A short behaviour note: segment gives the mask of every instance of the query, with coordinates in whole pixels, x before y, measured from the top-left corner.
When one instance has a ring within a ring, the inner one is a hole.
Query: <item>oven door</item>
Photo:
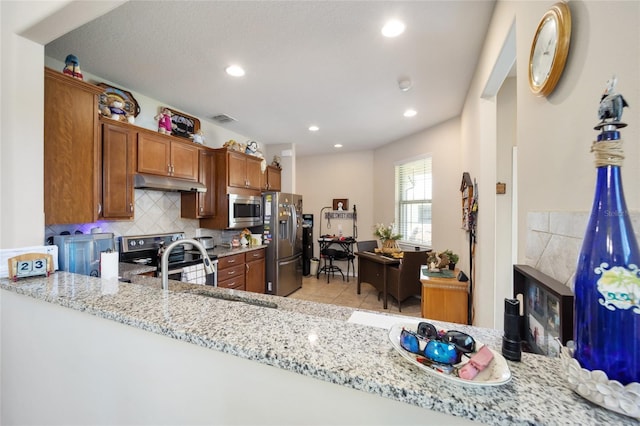
[[[258,226],[263,224],[262,220],[262,198],[254,196],[244,196],[233,194],[229,194],[229,219],[228,228],[240,228]]]

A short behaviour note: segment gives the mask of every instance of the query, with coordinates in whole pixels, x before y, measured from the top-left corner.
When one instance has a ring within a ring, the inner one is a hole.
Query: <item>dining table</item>
[[[389,274],[388,272],[390,268],[398,268],[401,262],[400,258],[394,258],[391,254],[370,252],[371,251],[355,252],[358,257],[358,269],[357,294],[361,294],[361,283],[365,282],[374,286],[383,296],[383,308],[387,309],[388,302]]]

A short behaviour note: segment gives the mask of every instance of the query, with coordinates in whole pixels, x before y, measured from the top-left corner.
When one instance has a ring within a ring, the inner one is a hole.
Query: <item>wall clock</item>
[[[553,91],[561,76],[564,69],[569,49],[571,33],[571,14],[568,5],[562,1],[552,6],[543,16],[538,25],[531,47],[529,62],[529,84],[533,93],[539,96],[547,96]]]

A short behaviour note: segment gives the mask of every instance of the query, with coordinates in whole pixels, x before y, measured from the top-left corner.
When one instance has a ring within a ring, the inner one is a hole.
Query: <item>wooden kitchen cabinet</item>
[[[245,253],[238,253],[238,254],[220,257],[218,261],[218,268],[217,273],[218,283],[218,287],[232,289],[245,290]]]
[[[218,259],[218,286],[222,288],[229,288],[265,294],[265,249],[263,248],[227,256],[223,256]]]
[[[262,174],[260,166],[262,159],[254,156],[233,151],[227,151],[227,178],[228,186],[230,187],[254,190],[259,194],[261,189],[261,176]]]
[[[431,277],[421,275],[422,290],[421,305],[421,313],[423,318],[462,324],[466,324],[468,319],[468,302],[469,282],[459,282],[456,277],[459,271],[455,270],[453,278]]]
[[[102,218],[107,219],[132,219],[134,215],[134,178],[136,159],[136,146],[137,132],[127,124],[119,123],[108,118],[102,120],[102,125],[103,199],[103,205]]]
[[[137,171],[141,173],[146,173],[163,176],[169,176],[194,181],[198,181],[199,148],[192,143],[179,141],[175,137],[147,131],[141,130],[138,135],[138,140]]]
[[[102,153],[99,126],[98,95],[103,92],[102,88],[68,76],[45,67],[44,120],[44,203],[45,225],[62,224],[91,223],[99,219],[102,208]]]
[[[213,150],[205,147],[199,149],[199,182],[207,187],[207,192],[183,192],[181,195],[181,217],[195,219],[211,217],[215,215],[216,201],[215,174],[215,154]]]
[[[215,154],[214,177],[214,188],[207,187],[207,191],[215,192],[215,207],[213,216],[201,218],[199,227],[213,229],[226,229],[229,225],[229,217],[228,194],[234,194],[246,196],[261,196],[261,181],[260,158],[246,154],[221,148],[211,149]],[[250,185],[244,184],[251,181]]]
[[[277,192],[281,191],[281,169],[275,166],[270,165],[266,167],[265,173],[263,173],[263,180],[262,189],[266,191],[272,191]]]
[[[245,252],[246,274],[245,281],[246,291],[249,291],[264,294],[266,290],[265,259],[265,248]]]

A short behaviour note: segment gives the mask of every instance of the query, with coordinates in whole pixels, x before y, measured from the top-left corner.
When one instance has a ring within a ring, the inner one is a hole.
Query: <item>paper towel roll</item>
[[[118,278],[119,266],[119,255],[117,251],[106,251],[101,253],[100,266],[101,278],[105,279]]]

